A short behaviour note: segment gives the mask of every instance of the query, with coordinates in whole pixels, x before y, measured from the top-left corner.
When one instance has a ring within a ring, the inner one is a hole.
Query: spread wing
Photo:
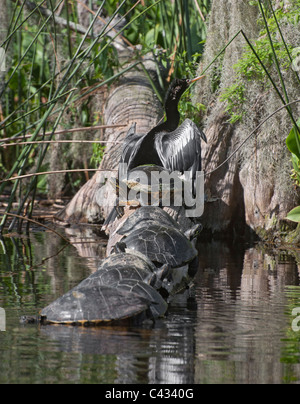
[[[140,137],[136,133],[136,123],[134,123],[129,130],[124,140],[123,144],[123,148],[121,158],[121,163],[128,163],[131,157],[134,150],[136,144]]]
[[[187,118],[181,126],[171,133],[166,133],[162,136],[156,136],[156,148],[158,151],[159,155],[164,167],[172,171],[178,171],[182,172],[189,171],[193,180],[195,180],[197,171],[201,171],[202,167],[201,160],[201,138],[206,142],[206,135],[197,127],[195,123],[188,119]]]
[[[156,164],[160,165],[161,162],[157,160],[157,154],[154,148],[153,141],[153,137],[148,134],[137,134],[135,124],[130,129],[126,136],[124,140],[122,153],[120,163],[124,163],[127,164],[128,171],[140,165],[149,164]]]

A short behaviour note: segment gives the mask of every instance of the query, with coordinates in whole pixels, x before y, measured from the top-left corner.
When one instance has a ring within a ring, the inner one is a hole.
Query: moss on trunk
[[[248,140],[241,150],[230,159],[226,165],[219,169],[218,165],[230,155],[266,117],[282,106],[282,102],[267,77],[262,72],[259,64],[242,35],[237,37],[207,73],[206,80],[199,82],[196,91],[195,102],[200,102],[208,107],[204,120],[208,141],[204,154],[204,169],[208,172],[216,171],[206,176],[206,190],[211,199],[203,217],[205,227],[213,233],[227,232],[233,222],[240,223],[244,222],[263,239],[275,238],[281,234],[281,238],[286,236],[286,230],[282,233],[281,228],[285,226],[287,213],[299,203],[299,193],[291,177],[291,156],[286,146],[285,141],[293,125],[287,112],[283,110],[262,126],[258,132]],[[270,47],[266,49],[268,40],[263,34],[258,6],[249,1],[244,2],[213,0],[205,52],[202,67],[209,65],[214,58],[241,29],[252,43],[259,47],[260,53],[265,52],[264,61],[276,85],[282,89]],[[290,101],[298,99],[300,87],[295,72],[292,68],[279,34],[273,21],[272,33],[278,49],[280,62],[284,80]],[[275,0],[273,4],[278,13],[282,13],[281,28],[290,49],[300,45],[300,27]],[[296,120],[300,115],[300,105],[296,103],[292,108]],[[292,236],[294,228],[291,224],[291,240],[298,242],[298,238]],[[296,7],[300,1],[296,0],[286,7]]]

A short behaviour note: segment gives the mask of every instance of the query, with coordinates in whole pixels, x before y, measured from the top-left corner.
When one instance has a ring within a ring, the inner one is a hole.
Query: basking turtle
[[[156,224],[158,223],[165,226],[169,227],[173,227],[179,231],[181,230],[179,224],[165,211],[159,207],[151,206],[145,206],[140,208],[128,217],[126,221],[117,231],[118,234],[123,235],[128,235],[134,230],[144,227],[145,222],[150,223]],[[193,240],[201,232],[202,228],[202,224],[195,224],[188,230],[183,233],[188,239]]]
[[[198,253],[194,245],[178,228],[169,226],[162,225],[158,222],[149,221],[145,221],[142,227],[139,227],[132,231],[123,238],[122,241],[116,244],[116,251],[119,252],[130,250],[138,251],[148,257],[151,261],[157,265],[168,264],[173,268],[177,268],[187,264],[194,260],[197,257]]]
[[[184,190],[186,186],[182,178],[182,174],[178,172],[173,172],[162,167],[154,165],[146,165],[134,168],[128,172],[127,177],[121,180],[119,184],[126,184],[125,188],[120,187],[120,191],[119,202],[125,199],[127,204],[134,206],[172,206],[175,202],[177,197],[177,206],[181,206],[183,203]]]
[[[138,226],[142,226],[145,221],[157,221],[168,226],[173,226],[179,229],[179,225],[169,214],[159,207],[155,206],[142,206],[137,209],[133,210],[129,209],[124,210],[123,215],[120,219],[116,219],[113,224],[109,225],[109,232],[108,230],[109,238],[107,248],[107,255],[111,254],[113,248],[117,242],[121,241],[123,235],[127,234]]]
[[[42,324],[92,325],[97,325],[111,323],[118,323],[125,320],[133,322],[137,321],[140,322],[147,318],[157,318],[164,315],[167,309],[167,304],[158,292],[152,287],[144,282],[133,280],[123,280],[112,286],[105,285],[97,286],[97,282],[88,284],[81,286],[79,285],[52,303],[41,311],[40,316]]]
[[[159,292],[166,298],[178,293],[190,286],[192,279],[198,271],[198,253],[194,245],[178,228],[174,227],[163,226],[157,222],[150,220],[145,220],[142,227],[137,226],[131,231],[123,237],[122,241],[117,243],[115,247],[115,252],[122,252],[137,251],[145,255],[156,265],[169,264],[170,267],[168,275],[161,284]]]
[[[130,215],[120,229],[116,230],[118,234],[123,235],[129,234],[132,231],[139,227],[142,227],[145,221],[157,222],[163,225],[170,226],[176,228],[180,230],[178,223],[172,218],[169,214],[159,207],[153,206],[143,206],[138,209],[132,214]]]
[[[147,165],[137,167],[125,173],[119,173],[119,177],[113,185],[118,191],[118,196],[114,207],[106,219],[102,229],[110,234],[110,228],[116,219],[121,219],[125,212],[125,207],[137,208],[141,206],[164,206],[169,207],[174,205],[179,206],[183,205],[184,196],[188,194],[189,190],[182,178],[182,174],[178,172],[173,172],[162,167],[154,165]],[[192,195],[192,189],[189,194]]]
[[[94,285],[101,286],[99,285],[114,286],[119,282],[125,280],[132,280],[141,281],[150,285],[157,289],[159,289],[163,280],[168,276],[170,269],[169,265],[165,264],[158,268],[144,255],[138,252],[133,251],[129,251],[126,253],[120,253],[112,255],[102,262],[98,270],[86,279],[80,284],[81,286],[90,285]]]
[[[106,286],[87,286],[77,287],[64,295],[42,310],[40,314],[41,322],[45,324],[89,325],[91,324],[98,325],[128,318],[133,318],[145,312],[149,307],[149,302],[137,295],[120,290],[114,287]]]
[[[148,258],[139,253],[132,252],[113,255],[103,261],[98,271],[91,275],[77,286],[42,310],[40,317],[42,324],[52,324],[95,325],[109,322],[134,321],[141,321],[147,318],[157,318],[163,316],[168,308],[165,301],[155,288],[161,287],[162,282],[159,278],[168,276],[169,266],[165,265],[158,269],[151,262]],[[30,318],[24,319],[25,322],[30,322]]]

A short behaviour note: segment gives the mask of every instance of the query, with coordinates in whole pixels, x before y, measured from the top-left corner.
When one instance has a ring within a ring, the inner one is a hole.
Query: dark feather
[[[162,163],[162,166],[172,171],[178,171],[182,173],[189,171],[191,173],[191,177],[193,181],[196,179],[196,173],[202,169],[201,162],[201,138],[206,142],[206,136],[191,120],[187,119],[181,126],[171,133],[160,133],[155,136],[155,148]]]
[[[126,163],[129,171],[139,166],[146,165],[157,165],[172,171],[186,172],[190,172],[190,178],[193,182],[193,190],[197,172],[201,171],[201,138],[206,142],[205,134],[189,119],[185,120],[183,124],[179,127],[180,115],[178,109],[178,104],[181,97],[190,84],[202,78],[202,76],[194,80],[182,79],[175,79],[171,84],[166,95],[165,108],[167,120],[153,128],[148,134],[137,134],[135,123],[130,129],[125,139],[120,163]],[[116,212],[113,212],[110,219],[116,218]]]

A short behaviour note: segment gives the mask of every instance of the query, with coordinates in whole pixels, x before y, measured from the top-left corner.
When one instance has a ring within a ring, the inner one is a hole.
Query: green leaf
[[[297,130],[295,126],[291,131],[288,137],[287,136],[286,143],[288,148],[290,152],[294,154],[300,159],[300,151],[298,147],[297,142],[296,136],[298,136],[299,142],[300,144],[300,138],[297,132]],[[300,118],[297,122],[297,124],[300,128]]]
[[[300,160],[297,156],[292,153],[291,158],[294,170],[300,175]]]
[[[288,213],[287,218],[289,220],[295,222],[300,223],[300,206],[298,206],[298,207],[294,209],[290,212]]]
[[[296,180],[296,185],[299,186],[300,186],[300,161],[298,157],[292,153],[291,155],[291,159],[293,166],[293,171],[292,178]]]

